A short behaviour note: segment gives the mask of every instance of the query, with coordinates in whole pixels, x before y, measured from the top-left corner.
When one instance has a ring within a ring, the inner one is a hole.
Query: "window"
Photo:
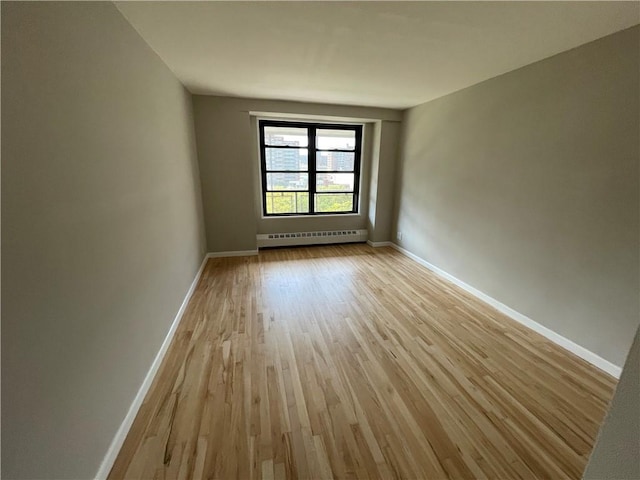
[[[311,215],[321,215],[354,213],[358,211],[358,194],[361,157],[362,126],[261,120],[259,124],[263,207],[264,216]]]

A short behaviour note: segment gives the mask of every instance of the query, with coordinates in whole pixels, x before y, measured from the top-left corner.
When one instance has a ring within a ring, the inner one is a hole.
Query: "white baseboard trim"
[[[529,318],[486,294],[469,285],[416,255],[394,243],[390,242],[390,246],[447,280],[468,292],[507,316],[542,335],[558,345],[580,357],[603,371],[616,378],[620,377],[622,368],[606,360],[594,353]]]
[[[393,246],[393,243],[389,241],[374,242],[369,240],[367,240],[367,244],[375,248],[389,246]]]
[[[219,258],[226,257],[247,256],[251,256],[258,255],[258,249],[253,250],[235,251],[211,252],[207,253],[206,258]]]
[[[203,260],[199,269],[190,287],[156,356],[147,374],[111,444],[95,476],[95,480],[106,480],[130,429],[152,383],[178,327],[190,299],[194,292],[208,259],[208,255],[206,255]]]

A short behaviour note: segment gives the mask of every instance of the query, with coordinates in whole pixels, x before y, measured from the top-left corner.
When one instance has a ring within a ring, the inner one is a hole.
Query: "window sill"
[[[345,213],[343,214],[338,214],[316,215],[294,215],[272,216],[267,216],[261,215],[261,219],[265,220],[284,219],[302,219],[306,218],[307,219],[312,218],[316,219],[321,218],[331,218],[352,217],[362,216],[360,213]]]

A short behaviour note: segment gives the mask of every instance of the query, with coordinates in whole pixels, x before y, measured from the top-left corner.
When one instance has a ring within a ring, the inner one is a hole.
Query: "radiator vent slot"
[[[345,230],[341,231],[332,231],[310,232],[284,233],[272,234],[268,234],[268,239],[291,238],[299,238],[320,237],[333,236],[356,235],[358,232],[355,230]]]
[[[330,231],[320,231],[304,232],[282,233],[258,234],[257,238],[258,248],[266,247],[321,244],[338,243],[363,242],[367,241],[367,230],[334,230]]]

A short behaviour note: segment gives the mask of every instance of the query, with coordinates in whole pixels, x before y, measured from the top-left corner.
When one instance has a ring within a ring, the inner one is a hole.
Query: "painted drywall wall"
[[[378,200],[377,195],[377,190],[379,178],[380,160],[380,152],[382,128],[382,122],[378,121],[371,126],[372,134],[372,145],[371,154],[369,160],[369,169],[368,182],[366,182],[368,189],[367,213],[367,222],[368,240],[373,241],[376,224],[377,204]]]
[[[392,241],[392,227],[396,173],[398,160],[398,154],[401,132],[401,122],[395,122],[381,121],[380,128],[379,156],[375,181],[372,173],[371,189],[375,194],[375,198],[370,199],[370,203],[375,202],[375,215],[369,215],[371,222],[369,229],[369,240],[373,242],[381,242]]]
[[[208,252],[256,250],[256,230],[253,202],[255,185],[250,160],[252,154],[251,131],[248,112],[229,107],[228,102],[194,96],[193,104],[204,215]]]
[[[89,479],[95,475],[174,318],[202,260],[205,246],[190,95],[110,2],[2,2],[2,471],[4,478]]]
[[[640,478],[640,410],[640,328],[638,330],[626,361],[609,410],[601,428],[583,478],[589,480],[632,480]]]
[[[246,250],[256,249],[256,234],[261,233],[367,228],[367,210],[371,151],[372,125],[367,125],[364,134],[362,208],[358,215],[303,218],[262,218],[260,207],[259,160],[256,120],[252,112],[289,114],[293,115],[359,119],[366,123],[381,119],[388,130],[384,137],[391,143],[398,142],[399,129],[397,125],[403,114],[396,110],[240,98],[194,95],[193,99],[196,131],[208,249],[212,252]],[[392,202],[388,202],[377,207],[391,215]],[[389,153],[384,162],[395,162],[395,157]],[[391,152],[394,147],[385,147],[387,152]]]
[[[639,177],[640,139],[639,116],[640,27],[631,28],[404,112],[404,116],[393,236],[402,232],[401,246],[470,285],[611,362],[622,365],[639,320]]]

